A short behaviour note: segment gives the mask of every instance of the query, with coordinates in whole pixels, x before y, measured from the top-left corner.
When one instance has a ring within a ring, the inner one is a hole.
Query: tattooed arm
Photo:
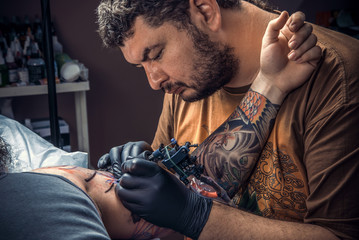
[[[240,210],[234,210],[233,208],[214,202],[208,219],[199,239],[233,239],[237,238],[244,239],[337,239],[330,231],[325,228],[318,225],[276,220],[262,217]],[[314,57],[314,65],[309,61],[300,62],[284,61],[284,65],[281,65],[282,61],[274,61],[280,52],[280,47],[285,40],[281,34],[279,34],[283,21],[283,12],[278,19],[272,20],[269,24],[262,42],[261,63],[261,67],[260,72],[252,85],[252,90],[267,98],[263,103],[268,101],[276,104],[280,104],[288,92],[298,87],[307,80],[314,69],[315,63],[320,57],[319,49],[316,46],[309,51]],[[254,111],[246,111],[245,106],[254,102],[250,92],[249,92],[242,103],[236,110],[242,118],[238,122],[241,128],[243,128],[250,124],[250,134],[253,135],[258,148],[260,147],[270,131],[271,123],[275,116],[267,114],[273,112],[270,105],[264,108],[258,107],[253,107]],[[215,177],[223,179],[233,186],[239,188],[234,184],[242,184],[254,164],[259,152],[255,155],[251,147],[254,143],[242,141],[246,147],[244,152],[250,152],[252,157],[246,165],[242,164],[247,161],[238,159],[237,163],[242,169],[247,168],[239,174],[231,169],[232,172],[223,172],[228,174],[227,178],[219,171],[223,170],[217,166],[208,168]],[[212,162],[211,158],[204,161]],[[269,127],[268,129],[262,128],[262,126]]]
[[[229,118],[199,146],[194,154],[198,157],[200,163],[204,165],[206,173],[221,185],[227,192],[230,198],[234,195],[245,182],[250,174],[271,131],[280,105],[289,92],[300,86],[309,78],[321,56],[319,47],[314,45],[307,53],[303,55],[299,61],[290,61],[284,57],[289,53],[287,38],[289,37],[282,34],[288,34],[286,27],[283,26],[287,18],[287,13],[282,13],[280,17],[270,22],[262,41],[262,47],[260,59],[260,70],[249,91],[245,96],[240,104]]]
[[[240,189],[240,187],[247,179],[256,162],[258,157],[273,126],[274,122],[279,106],[272,103],[263,95],[250,89],[240,104],[226,121],[199,146],[194,154],[198,157],[200,163],[204,165],[206,174],[211,177],[225,189],[231,198]]]

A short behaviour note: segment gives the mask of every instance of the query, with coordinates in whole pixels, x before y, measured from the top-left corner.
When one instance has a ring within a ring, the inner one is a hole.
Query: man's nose
[[[156,63],[150,62],[147,64],[145,64],[143,65],[148,79],[150,85],[152,89],[156,90],[160,90],[161,88],[161,83],[167,80],[168,79],[168,75],[161,69],[159,67]]]

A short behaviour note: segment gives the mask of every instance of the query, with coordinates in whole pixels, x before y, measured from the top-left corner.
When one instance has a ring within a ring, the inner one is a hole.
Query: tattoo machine
[[[202,196],[215,199],[228,204],[231,201],[225,190],[215,182],[212,178],[203,175],[204,166],[197,163],[197,157],[190,154],[190,148],[199,146],[197,144],[191,145],[191,142],[186,142],[183,146],[179,146],[173,137],[170,144],[166,146],[163,144],[156,150],[152,154],[148,156],[148,160],[158,163],[161,167],[170,171],[178,174],[180,180],[186,185],[190,184],[191,189]]]

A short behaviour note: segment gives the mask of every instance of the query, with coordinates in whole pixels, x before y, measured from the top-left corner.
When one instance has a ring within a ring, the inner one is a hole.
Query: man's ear
[[[221,25],[221,14],[219,6],[216,0],[189,0],[190,4],[190,12],[192,21],[198,26],[201,26],[206,27],[213,31],[217,31],[220,29]]]

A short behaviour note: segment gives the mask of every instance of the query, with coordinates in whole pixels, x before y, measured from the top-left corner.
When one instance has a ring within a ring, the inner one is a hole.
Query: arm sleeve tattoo
[[[250,89],[245,96],[240,104],[225,122],[208,137],[196,150],[193,154],[197,156],[199,163],[204,165],[205,169],[205,174],[211,177],[226,190],[231,199],[246,181],[255,165],[263,147],[273,127],[276,115],[279,109],[279,105],[272,104],[266,97]]]

